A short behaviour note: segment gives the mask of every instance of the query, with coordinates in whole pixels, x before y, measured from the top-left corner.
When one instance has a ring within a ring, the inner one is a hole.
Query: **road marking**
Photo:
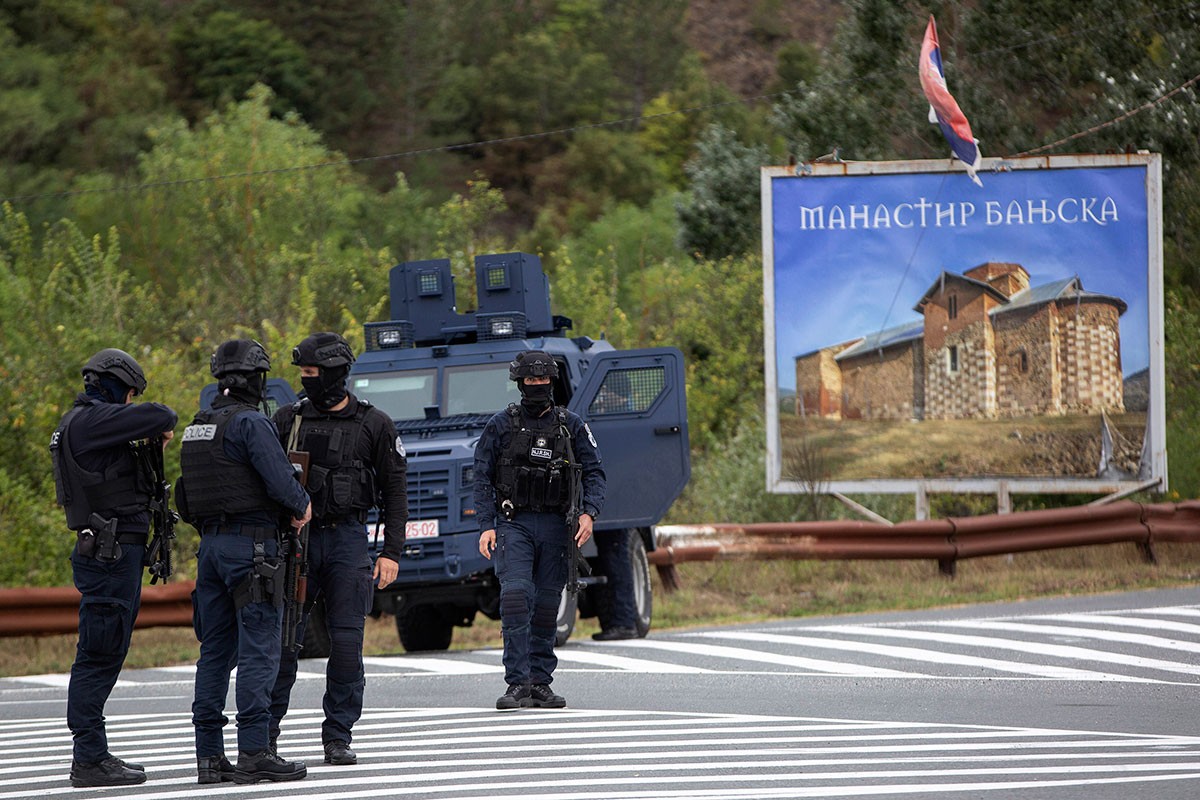
[[[605,709],[503,714],[476,708],[407,708],[370,711],[355,727],[359,764],[335,768],[321,766],[321,709],[299,709],[288,717],[297,724],[280,742],[283,754],[309,760],[309,778],[295,783],[220,787],[221,795],[339,800],[385,796],[407,798],[587,800],[701,798],[866,797],[897,794],[925,797],[974,791],[1012,792],[1023,787],[1041,792],[1071,786],[1136,785],[1143,793],[1156,783],[1200,780],[1200,737],[994,726],[788,716],[629,711]],[[119,715],[109,718],[110,732],[148,743],[135,755],[147,765],[151,781],[142,785],[87,793],[67,786],[71,738],[62,728],[34,760],[0,750],[0,799],[115,796],[137,800],[189,800],[197,795],[193,742],[180,729],[190,730],[188,715]],[[61,721],[44,717],[22,721],[34,727]],[[547,751],[530,744],[553,742]]]
[[[595,665],[619,671],[652,674],[713,674],[715,670],[655,660],[634,658],[576,648],[555,648],[555,654],[561,666],[563,662]],[[481,653],[502,657],[502,650],[488,650]]]
[[[767,663],[797,668],[817,673],[861,677],[928,677],[917,673],[913,673],[890,669],[865,666],[856,664],[785,655],[751,649],[693,643],[675,640],[638,639],[623,641],[619,640],[596,643],[591,646],[650,649],[753,662]]]
[[[393,668],[403,667],[441,675],[462,675],[503,673],[503,667],[471,661],[448,658],[400,656],[396,657],[363,657],[364,665]]]
[[[1190,642],[1162,637],[1102,629],[1035,623],[1022,623],[985,620],[973,621],[941,621],[927,624],[940,627],[965,627],[988,630],[1001,630],[1052,636],[1059,636],[1095,639],[1191,653],[1200,653],[1200,643]]]
[[[1148,679],[1134,678],[1066,667],[1050,666],[988,658],[942,651],[820,637],[787,634],[706,632],[688,635],[774,643],[848,651],[937,664],[949,664],[982,668],[996,671],[1056,679],[1098,681],[1122,681],[1153,682]],[[859,626],[836,626],[837,632],[853,635],[888,635],[880,632],[894,630]],[[834,626],[809,630],[834,631]],[[923,635],[909,637],[925,640]],[[902,630],[898,633],[902,635],[907,632]]]
[[[1177,622],[1155,618],[1140,618],[1123,615],[1109,614],[1060,614],[1046,617],[1031,617],[1082,623],[1106,624],[1122,627],[1146,628],[1161,632],[1174,632],[1200,635],[1200,625]]]
[[[1194,675],[1200,675],[1200,666],[1164,660],[1066,645],[1059,645],[1043,642],[1029,642],[1010,639],[943,633],[923,630],[847,625],[821,626],[820,631],[859,636],[872,636],[907,639],[956,645],[962,645],[993,649],[1008,650],[1041,656],[1113,664]],[[1120,679],[1128,681],[1140,679],[1126,676]],[[1032,670],[1038,665],[1029,665]]]

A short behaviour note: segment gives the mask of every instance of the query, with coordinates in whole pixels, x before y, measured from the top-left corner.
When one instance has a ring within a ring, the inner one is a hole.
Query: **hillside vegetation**
[[[541,254],[551,276],[556,311],[575,320],[575,333],[606,337],[622,347],[672,344],[686,353],[695,480],[673,519],[741,521],[835,513],[834,508],[763,495],[761,406],[763,395],[759,167],[838,152],[844,159],[945,158],[947,151],[920,92],[915,66],[927,15],[937,15],[947,76],[988,155],[1014,154],[1096,128],[1053,152],[1148,150],[1164,154],[1164,232],[1171,486],[1182,496],[1196,496],[1200,477],[1196,440],[1200,392],[1200,246],[1200,100],[1194,83],[1116,125],[1097,127],[1191,80],[1200,58],[1200,3],[1165,0],[906,2],[523,0],[318,1],[272,0],[14,0],[0,4],[0,411],[0,586],[66,583],[70,540],[55,507],[46,444],[79,387],[79,366],[99,347],[118,346],[136,355],[151,379],[147,398],[168,403],[190,420],[214,345],[233,335],[254,336],[267,346],[279,376],[297,382],[286,354],[310,330],[337,329],[361,347],[361,323],[386,317],[387,269],[402,260],[447,257],[459,275],[460,308],[471,307],[469,271],[474,254],[520,250]],[[169,449],[168,472],[178,474],[178,448]]]

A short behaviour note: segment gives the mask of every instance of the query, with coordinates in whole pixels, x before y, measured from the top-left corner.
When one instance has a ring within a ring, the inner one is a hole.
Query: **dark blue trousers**
[[[71,552],[74,584],[82,595],[79,611],[79,637],[76,657],[71,669],[67,702],[67,722],[74,739],[73,758],[80,763],[95,763],[109,757],[103,712],[104,706],[116,682],[129,649],[133,627],[140,605],[145,547],[140,545],[121,544],[122,557],[111,564]]]
[[[495,569],[501,585],[500,606],[506,683],[510,685],[529,684],[551,684],[557,663],[554,648],[558,608],[567,577],[568,537],[564,516],[560,513],[518,512],[512,521],[501,519],[497,521],[497,545],[495,553]]]
[[[599,531],[594,534],[596,542],[600,570],[603,575],[607,576],[607,582],[604,591],[609,600],[610,617],[607,621],[609,627],[636,628],[636,607],[634,595],[632,564],[630,558],[630,531],[623,529],[615,531]]]
[[[314,524],[309,537],[307,594],[309,604],[323,596],[331,648],[326,668],[326,689],[323,700],[325,718],[322,727],[322,742],[351,741],[351,729],[361,716],[365,685],[363,658],[364,617],[369,613],[372,594],[372,566],[364,525],[357,522],[346,522],[324,527]],[[296,679],[298,653],[284,653],[271,696],[271,736],[277,736],[290,702],[290,693]],[[297,640],[302,642],[307,618],[305,613],[297,634]]]
[[[231,670],[235,665],[238,671],[235,691],[239,751],[257,753],[268,748],[270,692],[279,668],[282,610],[271,602],[250,603],[235,609],[234,591],[253,569],[254,537],[226,532],[206,532],[200,543],[194,599],[196,632],[201,644],[196,674],[193,716],[197,758],[224,755],[223,728],[228,721],[224,714]],[[273,539],[263,542],[266,559],[274,559],[279,548]]]

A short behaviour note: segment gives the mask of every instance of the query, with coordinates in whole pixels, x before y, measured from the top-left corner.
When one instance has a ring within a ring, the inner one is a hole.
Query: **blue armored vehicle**
[[[521,253],[476,256],[477,310],[460,313],[456,308],[454,279],[448,259],[401,263],[390,270],[390,321],[365,324],[366,348],[350,369],[350,390],[392,416],[407,452],[409,519],[397,581],[374,593],[373,614],[392,613],[402,645],[409,651],[444,650],[451,644],[454,626],[469,626],[478,614],[499,619],[499,584],[490,561],[480,556],[473,504],[474,448],[489,417],[521,397],[509,374],[509,362],[524,349],[543,349],[558,362],[559,376],[554,383],[555,402],[579,414],[589,425],[600,445],[608,486],[606,503],[594,529],[630,538],[638,634],[647,634],[653,610],[647,554],[654,546],[651,530],[686,486],[690,471],[683,356],[676,348],[617,350],[603,339],[569,335],[571,320],[551,313],[549,283],[537,256]],[[607,618],[604,578],[596,570],[577,594],[564,591],[558,621],[558,643],[570,637],[577,616]],[[302,652],[305,658],[329,654],[321,605],[311,615]],[[279,404],[296,400],[287,383],[273,378],[268,385],[269,402]],[[365,530],[376,551],[383,538],[374,517]],[[598,569],[594,540],[583,547],[583,555]],[[211,400],[212,386],[201,397],[202,406]]]

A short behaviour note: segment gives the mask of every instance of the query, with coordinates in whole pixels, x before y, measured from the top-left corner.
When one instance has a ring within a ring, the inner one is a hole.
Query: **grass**
[[[803,479],[812,455],[802,447],[807,436],[809,450],[819,454],[828,475],[837,480],[884,478],[943,478],[985,476],[1032,476],[1093,477],[1100,457],[1100,416],[1080,415],[990,419],[925,420],[920,422],[901,420],[834,420],[783,414],[780,418],[785,477]],[[1117,461],[1122,467],[1136,471],[1145,423],[1145,413],[1112,414],[1110,418],[1119,432]]]
[[[1145,563],[1133,545],[1109,545],[959,561],[956,578],[941,577],[932,561],[799,561],[686,563],[677,567],[680,589],[668,594],[654,575],[654,631],[697,626],[759,621],[780,618],[901,609],[915,609],[1066,595],[1084,595],[1140,589],[1191,586],[1200,578],[1200,544],[1158,544],[1156,564]],[[67,672],[74,657],[75,635],[7,638],[0,649],[0,676]],[[138,668],[194,663],[199,653],[191,628],[136,629],[125,667]],[[402,653],[392,617],[366,620],[365,652],[371,656]],[[479,616],[472,627],[456,629],[452,650],[500,646],[500,623]],[[594,620],[579,620],[574,637],[583,639],[598,629]]]

